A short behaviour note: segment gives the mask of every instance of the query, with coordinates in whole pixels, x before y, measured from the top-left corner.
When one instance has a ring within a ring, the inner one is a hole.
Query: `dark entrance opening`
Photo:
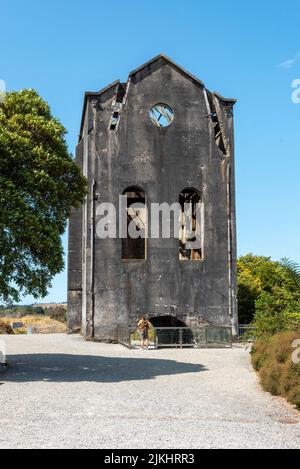
[[[163,346],[165,347],[169,345],[171,347],[178,345],[178,347],[183,346],[193,345],[194,343],[192,330],[188,328],[186,324],[182,321],[172,316],[156,316],[149,319],[149,320],[155,329],[156,333],[157,346]]]
[[[156,316],[158,317],[153,317],[149,319],[149,320],[153,326],[154,327],[187,327],[185,323],[182,321],[172,316]]]

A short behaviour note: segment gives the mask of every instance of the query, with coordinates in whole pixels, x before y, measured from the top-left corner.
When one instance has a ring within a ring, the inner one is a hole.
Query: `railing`
[[[232,347],[232,331],[230,327],[216,326],[205,326],[203,327],[154,327],[149,330],[149,344],[150,348],[168,348],[172,347],[177,348],[187,348]],[[123,345],[129,348],[136,348],[140,346],[140,340],[139,333],[136,328],[130,327],[118,327],[118,342]]]
[[[118,330],[118,342],[123,345],[129,348],[131,348],[131,336],[135,331],[135,329],[128,327],[119,327]]]
[[[239,342],[252,341],[254,340],[254,334],[255,329],[252,325],[248,324],[240,324],[239,327],[239,333],[238,338]]]

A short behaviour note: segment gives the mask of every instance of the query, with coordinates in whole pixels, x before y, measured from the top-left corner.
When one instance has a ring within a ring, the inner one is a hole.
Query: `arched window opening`
[[[188,260],[197,261],[203,259],[203,205],[201,197],[198,191],[188,188],[182,191],[179,197],[179,202],[181,207],[180,220],[179,247],[179,259],[183,261]]]
[[[123,192],[123,196],[126,196],[124,211],[126,211],[126,238],[122,238],[122,259],[127,260],[142,260],[146,258],[147,217],[145,192],[141,189],[137,187],[130,187]]]

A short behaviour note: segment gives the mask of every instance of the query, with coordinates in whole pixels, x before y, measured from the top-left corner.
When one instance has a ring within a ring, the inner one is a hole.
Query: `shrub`
[[[5,323],[0,320],[0,334],[14,334],[14,332],[10,325]]]
[[[253,347],[251,352],[252,356],[252,363],[256,371],[259,371],[262,367],[263,366],[265,361],[269,358],[268,352],[269,348],[269,341],[267,337],[265,340],[258,340]]]
[[[288,393],[287,398],[289,401],[290,402],[294,403],[299,410],[300,408],[300,385],[299,385],[294,388]]]
[[[292,344],[296,339],[300,339],[300,333],[294,332],[282,332],[270,337],[266,337],[262,338],[256,342],[252,350],[252,362],[255,369],[259,371],[262,385],[265,390],[270,392],[274,395],[281,395],[287,398],[289,402],[294,403],[300,410],[300,364],[293,363],[292,358],[293,349]]]
[[[65,324],[67,323],[67,309],[62,306],[54,306],[56,307],[51,307],[46,309],[46,314],[50,316],[50,318],[56,320]]]
[[[265,363],[262,367],[260,372],[261,382],[264,389],[277,396],[280,395],[281,389],[281,383],[283,372],[283,366],[279,364],[274,360],[270,359],[265,361]]]
[[[265,311],[257,311],[255,314],[254,320],[251,325],[253,326],[253,330],[251,331],[251,335],[258,339],[272,336],[281,332],[300,331],[300,313],[294,313],[286,311],[279,311],[275,313],[267,310]]]

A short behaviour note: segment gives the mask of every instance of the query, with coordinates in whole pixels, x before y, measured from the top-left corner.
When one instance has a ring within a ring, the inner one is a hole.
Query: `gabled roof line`
[[[165,54],[161,53],[142,65],[135,69],[129,73],[129,77],[130,77],[136,74],[155,62],[160,59],[164,59],[165,61],[169,63],[180,72],[188,77],[202,87],[205,87],[204,83],[199,79],[179,65],[167,56]]]
[[[202,81],[186,70],[171,59],[167,56],[165,54],[161,53],[142,65],[130,72],[129,74],[128,81],[133,76],[160,59],[164,60],[175,68],[181,73],[192,80],[198,85],[206,89],[208,93],[215,95],[219,99],[226,103],[233,105],[237,102],[237,99],[225,98],[217,92],[212,92],[207,89]],[[83,131],[86,110],[88,98],[100,96],[111,88],[118,85],[120,82],[120,80],[116,80],[97,92],[86,92],[84,96],[84,102],[81,123],[80,129],[79,140],[81,139]]]

